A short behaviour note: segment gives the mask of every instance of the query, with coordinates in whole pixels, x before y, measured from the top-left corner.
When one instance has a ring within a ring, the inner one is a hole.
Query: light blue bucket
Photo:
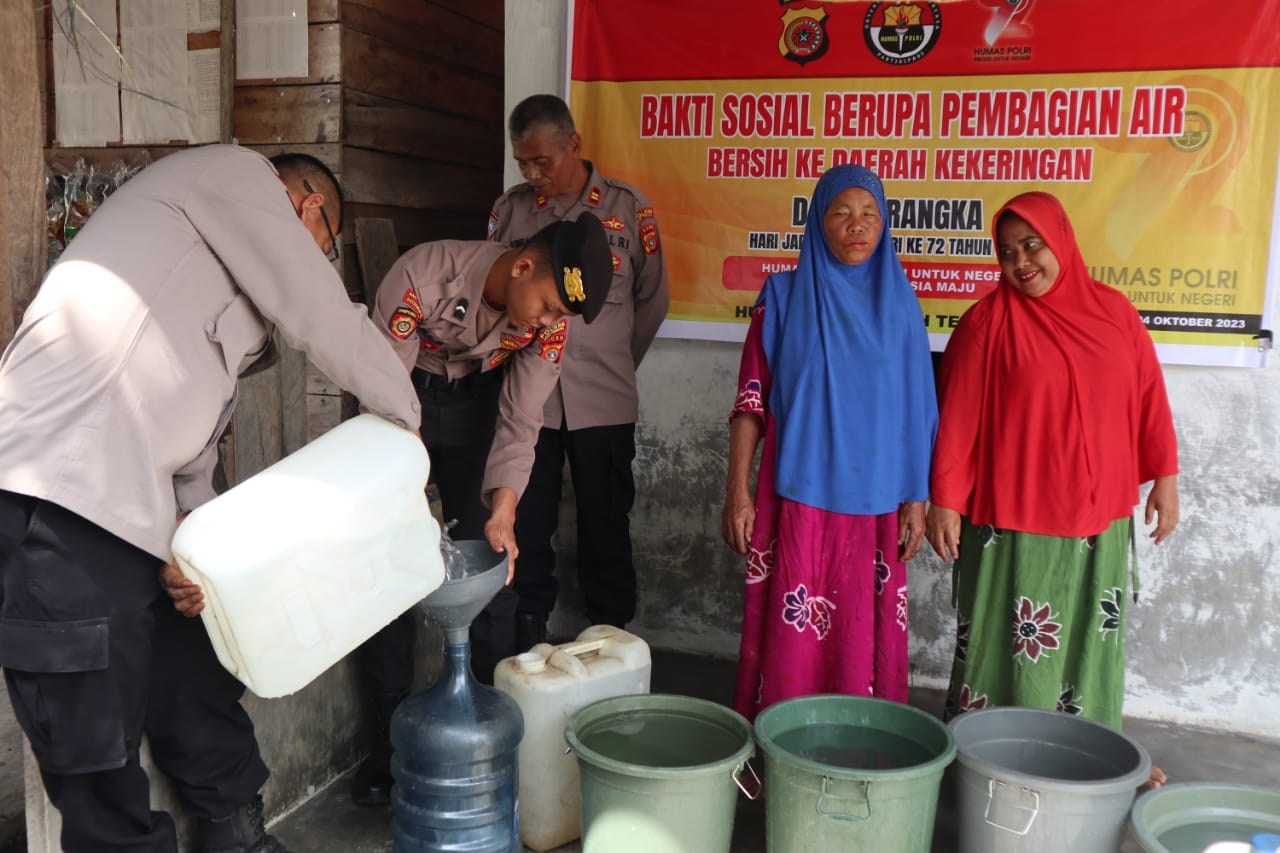
[[[1170,784],[1138,798],[1129,820],[1135,837],[1146,853],[1201,853],[1217,844],[1247,848],[1254,835],[1280,832],[1280,789],[1230,784],[1200,783]]]

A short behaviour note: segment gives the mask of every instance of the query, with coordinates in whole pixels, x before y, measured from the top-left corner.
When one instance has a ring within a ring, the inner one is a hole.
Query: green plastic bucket
[[[840,850],[882,851],[886,853],[929,853],[940,784],[944,771],[956,755],[956,743],[949,729],[930,714],[903,704],[874,698],[839,695],[815,695],[782,701],[766,708],[755,720],[755,734],[765,758],[765,798],[767,849],[772,853],[821,853]]]
[[[957,799],[960,853],[1116,853],[1122,842],[1126,820],[1139,786],[1148,779],[1151,763],[1146,750],[1134,740],[1102,724],[1058,711],[1011,707],[1000,707],[965,712],[950,723],[958,745]]]
[[[1264,833],[1280,833],[1280,789],[1228,784],[1202,783],[1181,783],[1168,785],[1140,796],[1131,812],[1130,823],[1134,837],[1146,853],[1201,853],[1219,843],[1229,849],[1233,843],[1246,850],[1252,837]]]
[[[730,709],[709,701],[681,696],[654,694],[608,698],[583,707],[566,724],[565,738],[580,763],[583,853],[729,853],[741,773],[755,749],[749,722]]]

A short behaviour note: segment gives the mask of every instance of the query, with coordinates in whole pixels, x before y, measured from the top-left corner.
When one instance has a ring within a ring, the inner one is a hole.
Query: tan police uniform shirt
[[[568,322],[571,342],[564,355],[559,381],[544,409],[544,426],[557,429],[564,423],[570,430],[637,422],[638,400],[635,370],[655,337],[669,306],[667,278],[654,211],[647,198],[631,185],[602,176],[588,161],[589,178],[581,196],[565,208],[556,199],[542,197],[526,182],[512,188],[496,201],[489,223],[489,239],[508,244],[523,242],[554,221],[577,218],[582,212],[591,212],[603,222],[613,257],[614,277],[605,305],[590,325],[575,317]]]
[[[507,249],[505,245],[479,241],[438,241],[415,246],[397,260],[379,286],[374,313],[375,324],[387,335],[406,369],[416,368],[453,380],[508,364],[499,398],[499,416],[481,491],[487,502],[493,489],[506,486],[521,496],[529,480],[545,401],[559,378],[560,364],[566,350],[566,319],[544,329],[512,327],[505,312],[484,309],[483,290],[490,268]]]
[[[284,185],[267,159],[245,148],[215,145],[170,155],[145,169],[105,201],[50,271],[0,362],[0,488],[52,501],[167,562],[177,514],[212,498],[216,443],[232,411],[238,373],[267,348],[273,328],[341,386],[356,394],[368,409],[413,430],[420,424],[419,404],[405,372],[361,305],[350,303],[341,280],[299,220]]]

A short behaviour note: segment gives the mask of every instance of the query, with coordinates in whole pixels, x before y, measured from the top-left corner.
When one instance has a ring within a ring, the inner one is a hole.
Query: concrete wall
[[[1280,385],[1276,367],[1263,370],[1168,367],[1165,372],[1182,452],[1182,524],[1173,537],[1158,549],[1139,543],[1142,595],[1128,625],[1127,714],[1280,737],[1280,506],[1280,481],[1273,468],[1280,460]],[[723,656],[737,655],[743,562],[722,543],[719,532],[727,449],[726,416],[734,397],[739,345],[659,338],[641,368],[641,405],[636,472],[639,495],[631,523],[642,589],[639,615],[630,628],[657,646]],[[536,91],[563,91],[565,0],[507,0],[507,106]],[[949,672],[954,629],[949,570],[929,552],[911,564],[911,668],[914,682],[942,687]],[[574,635],[586,623],[574,580],[572,489],[567,485],[559,547],[563,595],[551,626],[558,635]],[[509,163],[507,185],[520,179]],[[607,151],[594,155],[607,172]]]

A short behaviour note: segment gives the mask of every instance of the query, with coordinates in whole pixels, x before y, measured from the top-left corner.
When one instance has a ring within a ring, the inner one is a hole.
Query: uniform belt
[[[489,387],[501,381],[502,370],[477,371],[450,381],[447,377],[414,368],[411,375],[414,386],[420,391],[429,392],[449,392],[479,389]]]

